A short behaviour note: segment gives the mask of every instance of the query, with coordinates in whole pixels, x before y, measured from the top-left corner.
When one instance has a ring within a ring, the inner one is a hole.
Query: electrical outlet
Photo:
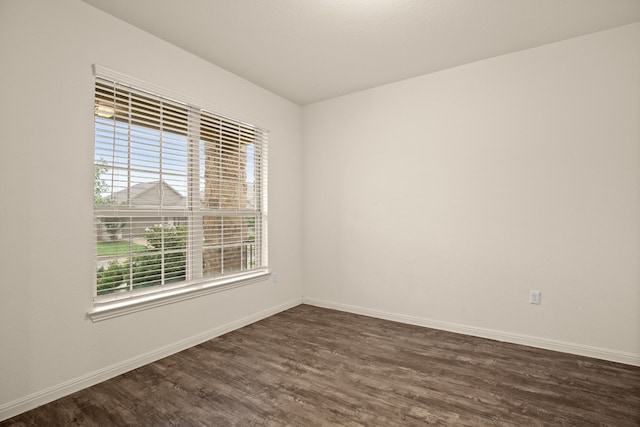
[[[539,291],[530,290],[530,303],[533,304],[540,304],[541,302],[541,292]]]
[[[276,283],[278,282],[278,278],[277,273],[272,273],[271,275],[272,279],[272,283]]]

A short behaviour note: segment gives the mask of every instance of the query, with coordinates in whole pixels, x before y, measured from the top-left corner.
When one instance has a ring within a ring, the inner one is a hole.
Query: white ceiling
[[[181,0],[82,0],[252,82],[301,105],[511,52],[529,48],[634,22],[640,21],[640,0]]]

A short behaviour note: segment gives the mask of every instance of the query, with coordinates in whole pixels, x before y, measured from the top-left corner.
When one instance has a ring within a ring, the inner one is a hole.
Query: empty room
[[[640,0],[0,0],[0,225],[0,425],[5,426],[419,426],[640,426]]]

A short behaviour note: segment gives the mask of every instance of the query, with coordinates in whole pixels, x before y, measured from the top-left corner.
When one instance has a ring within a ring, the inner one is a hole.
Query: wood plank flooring
[[[631,366],[413,326],[305,305],[301,305],[246,327],[58,400],[3,422],[0,426],[169,426],[414,426],[429,425],[462,426],[640,426],[640,368]]]

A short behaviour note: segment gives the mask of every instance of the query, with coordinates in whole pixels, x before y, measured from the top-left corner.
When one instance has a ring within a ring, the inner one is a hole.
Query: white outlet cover
[[[530,303],[533,304],[540,304],[541,300],[541,292],[539,291],[532,291],[534,290],[530,291]]]

